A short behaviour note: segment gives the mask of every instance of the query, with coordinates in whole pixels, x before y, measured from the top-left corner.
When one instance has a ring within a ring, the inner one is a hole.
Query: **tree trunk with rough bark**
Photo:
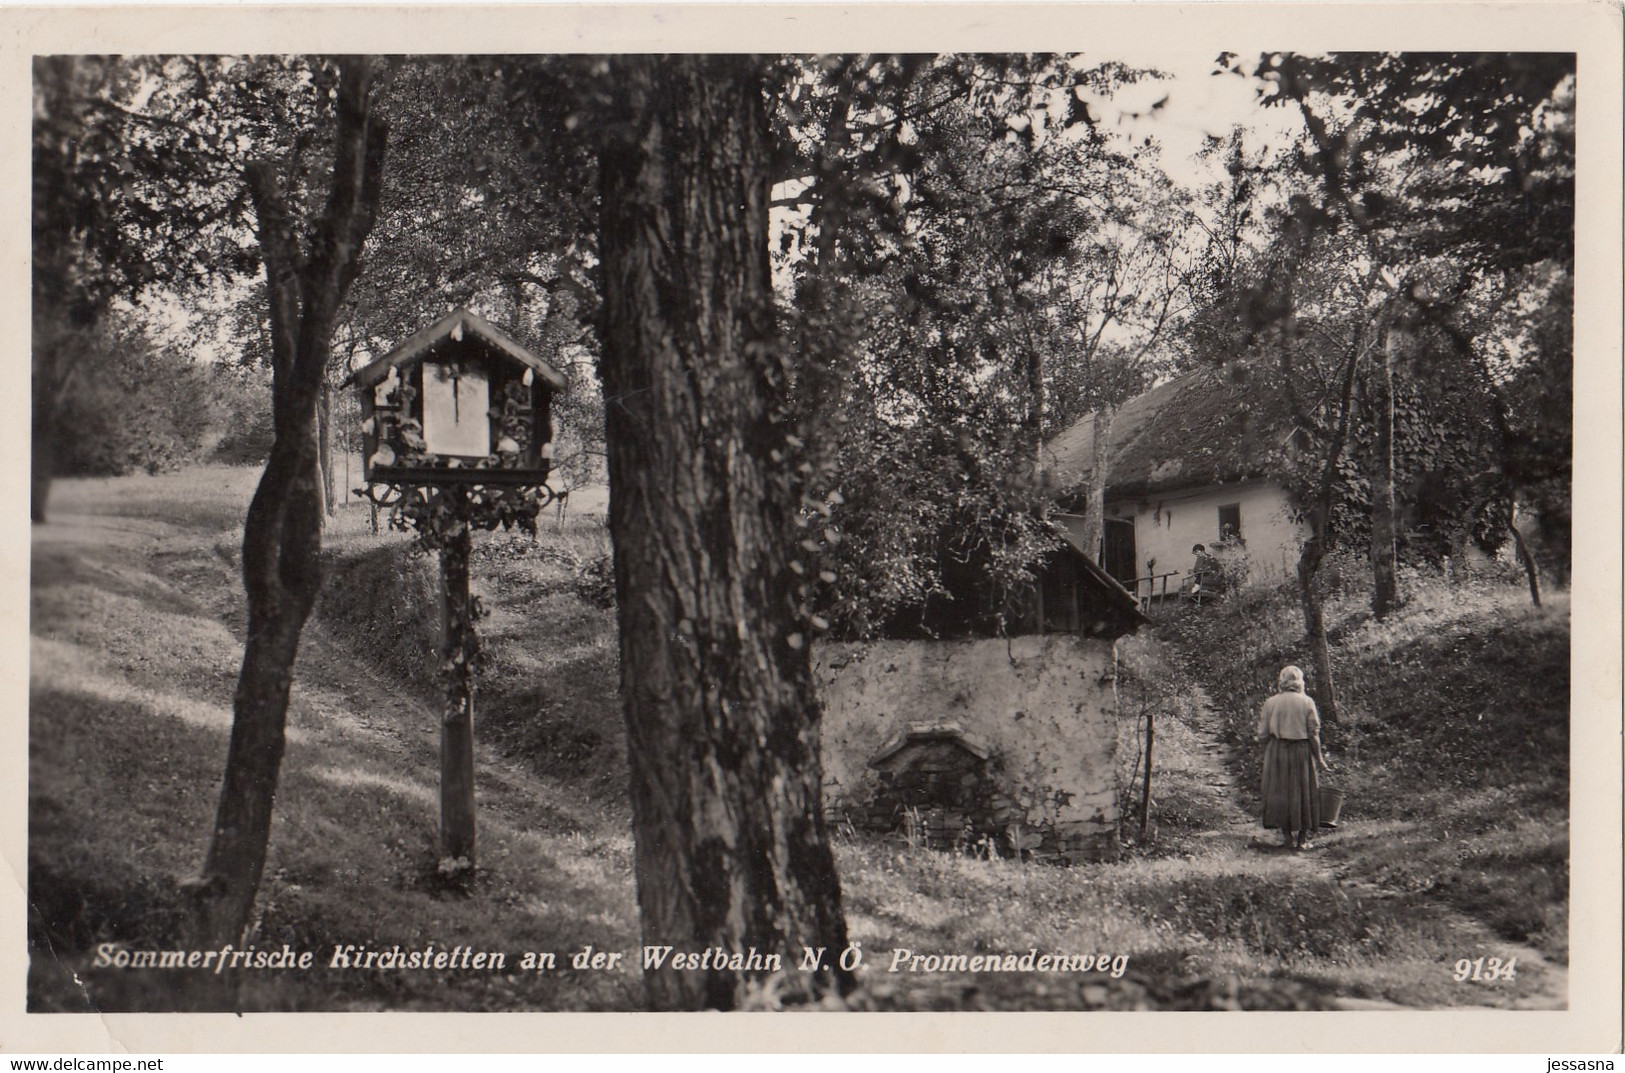
[[[1403,342],[1404,332],[1397,326],[1390,324],[1385,328],[1383,362],[1374,379],[1373,420],[1376,432],[1371,474],[1371,522],[1370,555],[1373,582],[1372,611],[1377,620],[1385,619],[1400,606],[1401,598],[1398,582],[1395,489],[1395,422],[1394,365],[1397,353]]]
[[[767,243],[770,139],[757,62],[745,57],[681,56],[614,60],[612,74],[625,111],[610,124],[602,156],[603,373],[621,659],[643,943],[679,952],[778,955],[792,985],[809,998],[851,986],[837,959],[847,940],[837,877],[823,818],[819,733],[821,710],[808,659],[811,632],[790,564],[812,540],[797,525],[798,484],[784,459],[791,451],[784,351],[775,333]],[[763,970],[751,967],[677,971],[669,963],[643,972],[647,1002],[653,1009],[736,1008]],[[817,969],[798,973],[804,946],[825,951]]]
[[[273,804],[284,748],[286,714],[301,631],[319,591],[322,506],[316,424],[336,313],[359,268],[361,249],[374,221],[387,131],[371,110],[372,61],[348,58],[342,64],[338,90],[334,158],[326,209],[312,229],[306,253],[302,248],[277,165],[264,161],[250,165],[245,176],[254,205],[270,303],[275,438],[269,460],[248,511],[244,529],[243,570],[248,609],[248,625],[223,784],[208,855],[194,891],[194,938],[211,944],[240,943],[251,922],[254,901],[266,861]]]

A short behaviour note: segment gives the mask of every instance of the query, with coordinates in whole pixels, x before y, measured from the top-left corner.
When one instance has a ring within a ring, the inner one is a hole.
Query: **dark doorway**
[[[1102,565],[1104,569],[1132,592],[1134,580],[1138,577],[1135,544],[1135,530],[1133,520],[1106,518],[1104,526]]]

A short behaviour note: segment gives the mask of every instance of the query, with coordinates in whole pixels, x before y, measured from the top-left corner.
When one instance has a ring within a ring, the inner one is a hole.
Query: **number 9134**
[[[1497,957],[1480,957],[1475,959],[1464,958],[1455,962],[1453,975],[1456,982],[1481,982],[1512,981],[1516,979],[1516,957],[1503,960]]]

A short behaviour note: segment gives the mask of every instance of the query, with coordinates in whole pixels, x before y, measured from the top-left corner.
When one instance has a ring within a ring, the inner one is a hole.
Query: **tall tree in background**
[[[944,558],[976,557],[994,588],[1028,582],[1030,562],[1056,539],[1041,522],[1046,502],[1034,473],[1043,436],[1081,411],[1129,396],[1143,384],[1146,344],[1172,309],[1160,270],[1167,265],[1170,196],[1158,197],[1150,153],[1095,131],[1086,98],[1108,94],[1138,73],[1058,55],[952,56],[841,56],[806,62],[785,83],[775,115],[781,151],[779,206],[808,213],[784,221],[775,250],[780,270],[796,282],[787,320],[798,354],[816,356],[797,369],[793,404],[822,435],[808,445],[809,461],[823,486],[808,509],[830,519],[843,538],[807,573],[822,580],[820,605],[842,635],[871,635],[896,608],[915,606],[940,584]]]
[[[203,874],[195,890],[200,937],[218,943],[239,941],[248,923],[266,859],[273,803],[285,742],[285,721],[300,636],[319,589],[322,493],[319,481],[316,423],[338,309],[360,269],[362,249],[376,214],[388,128],[373,108],[377,65],[366,57],[340,60],[333,95],[332,163],[326,173],[325,202],[314,219],[301,218],[297,185],[289,175],[291,161],[263,159],[250,163],[244,176],[252,199],[269,297],[275,439],[270,458],[250,506],[244,528],[243,571],[248,600],[248,623],[243,662],[234,699],[234,719],[219,805]]]
[[[44,522],[51,481],[56,472],[62,410],[85,370],[77,355],[92,347],[115,298],[131,296],[181,258],[155,250],[134,232],[160,214],[152,199],[153,177],[179,162],[159,156],[145,140],[130,137],[128,119],[116,101],[130,94],[139,80],[131,65],[112,57],[49,56],[35,59],[33,85],[32,290],[31,295],[32,401],[31,519]]]
[[[106,289],[88,286],[97,265],[90,261],[82,236],[99,233],[98,222],[81,211],[103,203],[77,194],[90,184],[78,173],[108,147],[86,136],[96,129],[85,119],[86,100],[106,74],[99,66],[73,57],[53,57],[36,60],[34,74],[32,237],[32,401],[31,520],[45,522],[50,485],[56,469],[58,415],[78,369],[68,356],[74,334],[96,323],[105,307]]]
[[[834,959],[847,942],[839,886],[822,814],[818,700],[809,663],[810,625],[796,600],[797,486],[785,459],[794,430],[785,418],[786,351],[775,330],[767,246],[771,137],[760,64],[746,57],[619,58],[608,65],[616,98],[601,156],[602,357],[624,704],[628,733],[639,906],[645,945],[782,954],[788,967],[800,964],[803,946],[827,951],[823,962],[805,980],[814,994],[845,990],[851,980]],[[648,1003],[659,1010],[739,1006],[753,974],[721,967],[681,972],[668,965],[644,972]]]
[[[1573,57],[1559,54],[1407,54],[1307,56],[1276,54],[1261,58],[1256,68],[1266,104],[1292,103],[1305,119],[1303,173],[1316,181],[1313,192],[1294,214],[1306,230],[1343,229],[1363,240],[1367,262],[1383,266],[1394,301],[1383,306],[1383,338],[1370,379],[1377,434],[1370,463],[1373,611],[1380,619],[1398,605],[1396,471],[1395,365],[1415,358],[1412,326],[1420,306],[1460,307],[1485,276],[1516,274],[1542,262],[1572,265],[1573,238],[1572,127],[1552,118],[1573,109]],[[1428,281],[1440,260],[1460,282],[1443,296]],[[1513,519],[1509,527],[1536,593],[1535,564]]]
[[[243,166],[246,154],[268,152],[297,156],[311,147],[311,117],[331,81],[305,75],[304,61],[289,58],[52,56],[36,59],[34,75],[34,440],[36,516],[42,514],[55,450],[58,408],[78,382],[75,334],[97,328],[117,299],[135,305],[156,294],[183,300],[198,297],[208,287],[258,272]]]
[[[1416,459],[1435,453],[1440,433],[1466,446],[1480,436],[1485,418],[1459,398],[1420,421],[1415,401],[1400,405],[1400,372],[1413,384],[1468,381],[1457,355],[1473,353],[1460,328],[1488,281],[1524,275],[1549,262],[1563,275],[1572,258],[1572,157],[1572,139],[1564,142],[1560,115],[1572,102],[1572,59],[1562,56],[1269,54],[1250,64],[1221,56],[1221,68],[1257,77],[1265,105],[1291,104],[1306,124],[1294,158],[1278,170],[1268,247],[1239,262],[1192,328],[1273,357],[1316,472],[1298,490],[1309,530],[1298,568],[1301,601],[1324,709],[1336,713],[1336,695],[1317,579],[1320,563],[1348,528],[1354,482],[1367,481],[1374,610],[1385,613],[1397,603],[1398,475],[1406,450]],[[1452,327],[1458,345],[1422,345],[1418,332],[1436,344]],[[1548,363],[1526,346],[1520,351],[1532,369]],[[1507,386],[1514,374],[1504,368],[1487,376]],[[1451,479],[1465,486],[1476,478],[1458,470]],[[1428,361],[1456,362],[1427,374]],[[1362,419],[1371,427],[1370,439],[1360,442]],[[1239,189],[1249,172],[1232,170]]]

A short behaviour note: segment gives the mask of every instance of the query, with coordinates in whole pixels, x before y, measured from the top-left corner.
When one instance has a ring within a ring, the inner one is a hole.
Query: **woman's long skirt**
[[[1320,820],[1318,781],[1309,740],[1291,740],[1272,737],[1266,745],[1263,761],[1262,792],[1263,805],[1262,824],[1265,828],[1309,833],[1319,826]]]

